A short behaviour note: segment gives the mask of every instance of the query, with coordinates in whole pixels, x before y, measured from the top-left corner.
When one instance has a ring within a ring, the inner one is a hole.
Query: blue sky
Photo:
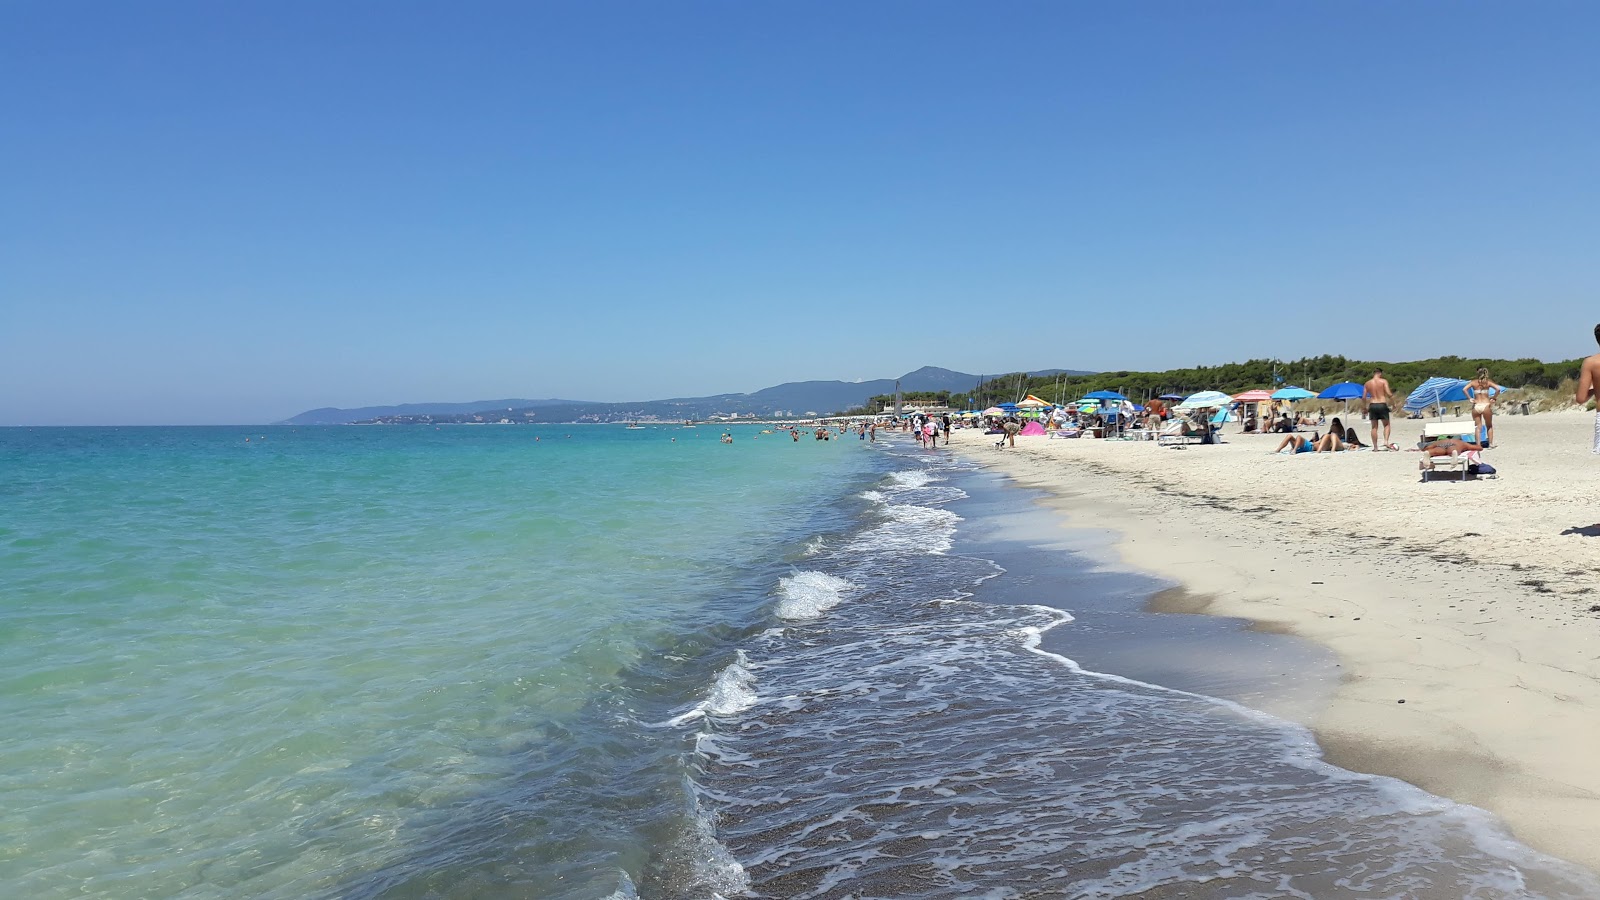
[[[1151,368],[1333,352],[1361,358],[1412,359],[1444,354],[1564,358],[1591,353],[1600,260],[1600,5],[1589,3],[745,3],[75,2],[12,0],[0,15],[0,424],[264,422],[314,407],[525,396],[617,400],[749,390],[793,379],[890,377],[928,363],[973,372],[1042,367]]]

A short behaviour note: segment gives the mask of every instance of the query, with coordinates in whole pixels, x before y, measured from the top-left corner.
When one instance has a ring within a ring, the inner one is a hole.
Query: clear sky
[[[313,407],[514,397],[625,400],[755,389],[793,379],[891,377],[928,363],[976,373],[1022,368],[1152,368],[1331,352],[1359,358],[1410,359],[1446,354],[1562,359],[1589,353],[1600,306],[1600,4],[1589,2],[657,2],[93,2],[14,0],[0,4],[0,424],[267,422]]]

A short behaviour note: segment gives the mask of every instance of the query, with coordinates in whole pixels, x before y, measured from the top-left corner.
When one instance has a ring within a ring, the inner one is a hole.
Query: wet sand
[[[1047,495],[1059,529],[1108,534],[1107,552],[1121,563],[1177,585],[1150,600],[1151,610],[1246,618],[1266,637],[1280,632],[1311,639],[1334,653],[1340,677],[1326,697],[1269,710],[1312,726],[1330,761],[1349,769],[1399,777],[1431,792],[1493,810],[1525,843],[1600,870],[1600,768],[1592,760],[1600,735],[1600,604],[1595,568],[1600,561],[1600,514],[1600,463],[1588,455],[1592,414],[1550,414],[1497,421],[1500,447],[1486,454],[1502,477],[1464,484],[1419,483],[1416,452],[1273,456],[1274,438],[1228,434],[1228,445],[1174,450],[1148,443],[1020,438],[1016,450],[995,451],[981,435],[958,432],[953,449]],[[1418,422],[1398,422],[1396,444],[1412,438]],[[1307,682],[1303,672],[1285,674],[1285,684]]]
[[[954,480],[970,497],[951,508],[964,517],[952,552],[989,558],[1006,570],[1004,576],[981,583],[974,593],[974,600],[1004,604],[1036,604],[1062,609],[1075,617],[1073,622],[1045,633],[1041,649],[1071,658],[1087,669],[1234,701],[1300,723],[1326,706],[1342,675],[1337,659],[1328,649],[1277,628],[1235,617],[1164,615],[1173,612],[1199,612],[1206,601],[1165,580],[1125,567],[1116,556],[1114,533],[1089,529],[1062,530],[1059,513],[1047,505],[1049,494],[1020,487],[996,472],[985,471]]]

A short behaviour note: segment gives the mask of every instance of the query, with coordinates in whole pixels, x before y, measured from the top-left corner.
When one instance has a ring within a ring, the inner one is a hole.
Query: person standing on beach
[[[1371,424],[1371,435],[1374,451],[1388,450],[1398,450],[1391,442],[1390,405],[1393,401],[1392,390],[1381,369],[1375,369],[1373,377],[1365,383],[1363,390],[1363,399],[1367,402],[1369,419]],[[1383,442],[1378,440],[1380,420],[1383,427]]]
[[[1600,391],[1600,353],[1585,359],[1582,364],[1575,397],[1575,401],[1581,408]],[[1600,456],[1600,406],[1597,406],[1592,452]],[[1596,340],[1600,344],[1600,324],[1596,324],[1594,332]]]
[[[948,414],[944,414],[940,417],[941,425],[941,429],[944,435],[945,445],[948,446],[950,438],[950,434],[952,427],[952,420]]]
[[[1475,436],[1486,445],[1493,445],[1494,439],[1493,413],[1496,396],[1505,389],[1491,379],[1487,368],[1480,366],[1477,370],[1477,378],[1468,384],[1465,391],[1472,404],[1472,416],[1475,426]]]

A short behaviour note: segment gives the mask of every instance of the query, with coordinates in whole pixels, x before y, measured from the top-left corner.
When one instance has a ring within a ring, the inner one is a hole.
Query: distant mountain
[[[616,403],[557,400],[506,400],[465,403],[425,403],[351,409],[323,408],[302,413],[282,423],[295,425],[340,424],[376,420],[420,421],[436,416],[469,421],[528,421],[550,423],[644,419],[701,419],[715,415],[789,415],[826,414],[861,405],[871,396],[893,394],[896,379],[877,379],[863,382],[825,381],[791,382],[747,393]],[[899,380],[902,391],[949,391],[959,393],[977,386],[978,376],[930,366],[902,375]],[[1060,374],[1092,374],[1073,370],[1044,370],[1030,374],[1042,377]]]
[[[575,404],[581,405],[586,402],[557,399],[503,399],[453,403],[415,403],[345,409],[328,407],[303,412],[278,424],[289,425],[312,425],[341,424],[387,416],[468,414],[488,410],[527,409]]]

